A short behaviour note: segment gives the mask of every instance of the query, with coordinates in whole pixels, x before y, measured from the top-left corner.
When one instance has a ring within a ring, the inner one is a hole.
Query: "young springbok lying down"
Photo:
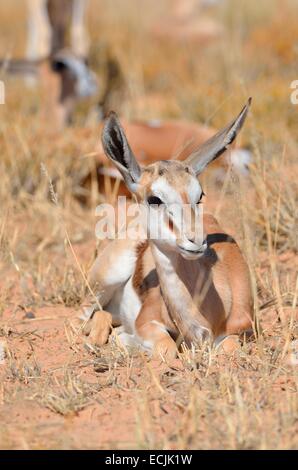
[[[115,113],[111,113],[105,123],[102,135],[102,141],[106,153],[122,174],[125,183],[136,199],[145,209],[147,217],[147,236],[158,219],[165,236],[141,238],[137,240],[125,239],[106,240],[99,246],[100,250],[89,274],[89,285],[98,300],[98,305],[89,293],[84,302],[85,318],[90,318],[86,325],[85,333],[89,335],[90,341],[100,346],[108,340],[112,325],[122,325],[120,340],[126,345],[134,345],[146,350],[172,356],[177,353],[176,340],[183,338],[188,344],[208,339],[217,344],[230,335],[238,335],[252,329],[252,299],[248,267],[235,240],[223,231],[214,217],[209,214],[200,215],[199,206],[202,202],[203,190],[197,178],[211,161],[219,157],[235,139],[245,120],[251,100],[231,123],[208,140],[183,161],[167,160],[156,162],[141,168],[132,152],[123,129]],[[182,209],[185,204],[190,208],[190,216],[186,217]],[[183,224],[179,225],[181,212]],[[99,304],[105,309],[99,311]]]

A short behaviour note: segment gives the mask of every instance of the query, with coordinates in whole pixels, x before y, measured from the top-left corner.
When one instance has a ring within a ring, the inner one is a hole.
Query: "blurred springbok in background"
[[[90,70],[87,63],[88,49],[88,39],[84,25],[84,15],[87,4],[86,0],[28,0],[28,23],[26,59],[6,59],[1,61],[2,68],[7,72],[23,74],[29,78],[29,83],[33,83],[30,77],[38,77],[44,89],[44,98],[42,102],[42,109],[53,125],[60,129],[70,122],[77,101],[83,98],[95,95],[98,90],[96,75]]]
[[[28,0],[28,11],[29,15],[28,28],[27,57],[32,60],[37,60],[44,57],[50,57],[50,63],[45,65],[42,70],[43,83],[51,95],[47,101],[49,114],[55,115],[58,127],[62,127],[70,121],[77,101],[82,98],[92,96],[97,93],[97,81],[95,75],[89,68],[87,64],[89,42],[84,20],[88,0]]]
[[[146,212],[145,225],[145,236],[132,239],[128,236],[103,241],[89,275],[89,285],[91,289],[84,303],[85,319],[89,318],[85,330],[93,343],[100,346],[108,340],[112,325],[122,325],[121,340],[125,345],[136,346],[144,350],[163,355],[175,356],[177,352],[177,342],[184,340],[189,344],[207,339],[219,344],[231,335],[239,335],[252,329],[252,299],[248,267],[235,240],[223,231],[214,217],[209,214],[202,214],[199,209],[204,193],[197,178],[213,160],[217,159],[235,139],[245,120],[251,99],[238,116],[228,125],[195,150],[184,161],[170,160],[159,161],[143,167],[138,163],[116,114],[111,112],[104,125],[102,136],[103,147],[107,156],[121,173],[127,187]],[[192,211],[189,218],[184,211],[185,206]],[[152,227],[158,235],[152,237]]]

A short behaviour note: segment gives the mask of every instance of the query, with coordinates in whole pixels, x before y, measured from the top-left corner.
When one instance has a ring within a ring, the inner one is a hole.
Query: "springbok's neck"
[[[182,291],[181,293],[179,288],[181,283],[177,271],[178,258],[178,254],[172,252],[172,253],[161,250],[156,244],[152,244],[151,246],[154,259],[162,290],[167,299],[167,304],[171,307],[173,303],[176,308],[180,308],[180,303],[182,308],[184,304],[184,296]]]
[[[172,318],[178,329],[185,337],[189,337],[190,330],[193,337],[194,330],[198,330],[197,337],[201,336],[201,327],[209,328],[208,322],[204,320],[200,321],[200,327],[198,324],[196,318],[199,314],[197,307],[194,302],[189,288],[188,288],[179,268],[181,264],[189,265],[190,270],[189,275],[192,276],[191,269],[198,270],[198,263],[190,262],[181,259],[181,255],[177,253],[168,251],[164,251],[152,242],[151,247],[160,283],[163,297],[170,312]]]

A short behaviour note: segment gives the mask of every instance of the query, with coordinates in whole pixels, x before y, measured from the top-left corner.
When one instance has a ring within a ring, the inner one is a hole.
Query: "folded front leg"
[[[171,336],[168,328],[161,313],[163,300],[158,287],[150,290],[143,302],[142,307],[136,321],[135,325],[137,337],[143,348],[151,351],[154,356],[158,356],[163,358],[172,359],[177,356],[177,347],[175,342]]]

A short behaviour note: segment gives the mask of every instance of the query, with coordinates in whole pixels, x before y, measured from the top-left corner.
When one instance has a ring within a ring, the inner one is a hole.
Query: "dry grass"
[[[295,344],[297,353],[297,299],[298,295],[297,254],[297,107],[290,103],[290,83],[297,78],[297,6],[295,0],[227,1],[205,13],[222,22],[227,29],[223,39],[206,47],[150,41],[150,26],[157,17],[168,11],[168,0],[154,9],[148,0],[91,0],[91,12],[88,19],[92,38],[91,59],[103,84],[105,79],[102,58],[111,53],[119,63],[126,83],[126,92],[116,110],[127,116],[188,118],[220,126],[231,118],[250,94],[254,99],[252,113],[241,139],[254,153],[250,185],[242,184],[233,176],[218,195],[211,176],[204,181],[204,187],[215,209],[218,199],[224,205],[217,215],[223,225],[233,230],[248,259],[255,298],[256,322],[261,332],[256,342],[247,344],[232,357],[220,357],[210,350],[184,351],[174,364],[149,363],[146,357],[136,353],[128,354],[113,341],[99,351],[86,349],[72,317],[80,302],[85,282],[68,243],[67,234],[84,272],[92,259],[94,248],[95,207],[104,197],[93,188],[87,189],[80,184],[94,167],[92,153],[99,138],[98,126],[86,118],[86,106],[82,105],[77,114],[77,126],[84,125],[87,129],[72,128],[54,136],[49,125],[38,118],[39,94],[33,89],[27,89],[21,80],[5,76],[7,104],[0,107],[0,201],[0,339],[6,358],[0,369],[0,448],[183,448],[268,449],[297,448],[297,360],[295,365]],[[22,56],[25,27],[12,28],[7,20],[14,13],[16,24],[23,25],[24,11],[16,0],[0,4],[0,53]],[[156,93],[162,94],[163,104],[157,111],[154,106],[140,110],[136,105],[138,98]],[[58,207],[52,200],[47,177],[40,164],[45,167],[58,195]],[[77,195],[88,199],[88,204],[82,207]]]

